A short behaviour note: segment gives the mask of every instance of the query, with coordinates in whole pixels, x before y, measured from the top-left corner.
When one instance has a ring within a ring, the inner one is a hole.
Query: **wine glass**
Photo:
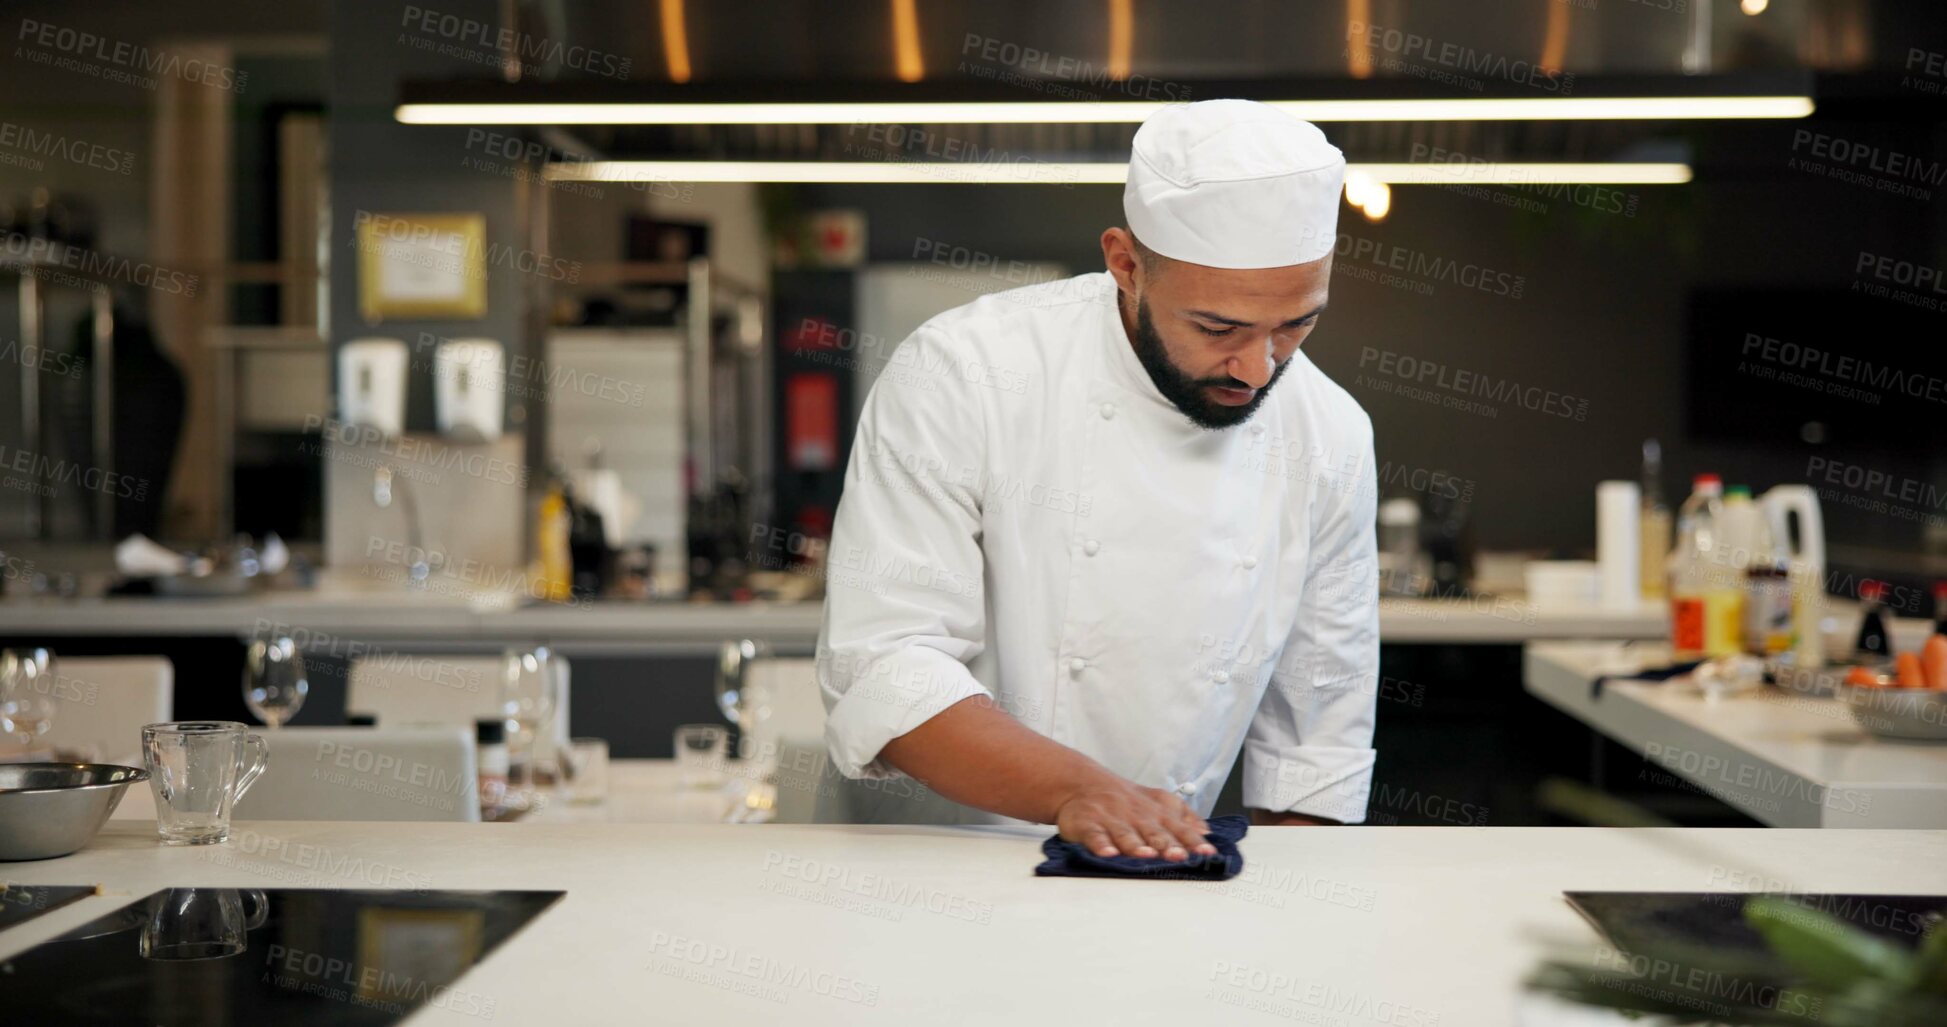
[[[253,640],[247,654],[243,690],[245,701],[251,712],[274,730],[294,718],[301,708],[308,693],[308,681],[302,656],[290,637]]]
[[[773,712],[770,692],[753,681],[754,664],[771,658],[772,650],[767,643],[746,639],[723,643],[719,651],[719,660],[714,682],[714,689],[720,712],[739,732],[738,755],[742,758],[762,761],[777,754],[757,752],[756,741],[762,724],[771,718]]]
[[[32,648],[0,650],[0,731],[31,751],[37,738],[51,729],[55,708],[55,659],[50,649],[36,647]]]
[[[549,728],[559,693],[559,665],[549,648],[543,646],[528,650],[509,650],[504,654],[501,693],[503,714],[514,728],[510,735],[510,788],[523,804],[531,804],[536,795],[533,785],[535,777],[534,748],[540,732]]]

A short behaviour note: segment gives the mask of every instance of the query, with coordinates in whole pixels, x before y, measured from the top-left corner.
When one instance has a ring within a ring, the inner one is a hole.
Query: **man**
[[[1326,306],[1344,159],[1313,125],[1253,101],[1219,100],[1166,109],[1136,132],[1124,200],[1128,226],[1102,233],[1106,272],[996,294],[934,317],[908,338],[864,406],[833,535],[819,666],[831,756],[847,778],[913,777],[945,800],[949,822],[1045,822],[1098,853],[1181,859],[1207,851],[1205,816],[1242,750],[1244,802],[1260,825],[1362,821],[1369,791],[1377,672],[1375,490],[1369,417],[1299,351]]]

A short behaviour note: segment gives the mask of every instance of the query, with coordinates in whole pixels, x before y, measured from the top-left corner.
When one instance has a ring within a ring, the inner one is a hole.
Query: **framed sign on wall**
[[[483,214],[389,214],[360,211],[355,218],[356,242],[358,248],[361,315],[370,324],[392,319],[476,319],[484,316],[487,308],[486,225]]]

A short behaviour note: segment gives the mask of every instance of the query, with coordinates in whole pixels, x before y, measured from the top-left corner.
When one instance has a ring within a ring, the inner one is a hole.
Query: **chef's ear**
[[[1121,227],[1110,227],[1101,235],[1101,244],[1106,268],[1115,280],[1119,289],[1133,300],[1140,295],[1140,287],[1153,272],[1155,258],[1149,255],[1128,229]]]

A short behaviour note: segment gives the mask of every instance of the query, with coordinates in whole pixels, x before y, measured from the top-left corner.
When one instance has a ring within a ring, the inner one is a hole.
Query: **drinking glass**
[[[680,726],[674,732],[676,760],[680,783],[686,787],[710,787],[721,783],[728,749],[728,729],[720,725],[710,724],[689,724]]]
[[[573,738],[570,742],[566,763],[570,788],[569,802],[573,804],[599,804],[607,798],[610,755],[608,741],[598,738]]]
[[[254,640],[248,650],[243,685],[244,699],[251,711],[270,728],[275,729],[292,719],[301,708],[308,693],[308,681],[302,656],[290,637]]]
[[[509,650],[504,654],[501,693],[503,713],[513,728],[509,738],[510,760],[510,789],[524,804],[534,800],[535,743],[541,731],[549,729],[559,693],[559,675],[562,668],[547,647],[537,647],[531,650]]]
[[[152,724],[142,728],[144,765],[149,772],[159,831],[165,845],[211,844],[228,838],[233,807],[267,766],[267,749],[261,736],[248,733],[246,725],[237,722],[199,721]]]
[[[246,950],[246,931],[263,926],[270,910],[265,892],[255,889],[171,888],[159,893],[150,900],[150,916],[140,932],[138,949],[142,958],[163,961],[183,961],[235,956]],[[256,910],[245,913],[246,895]]]
[[[56,665],[51,649],[36,647],[30,648],[0,650],[0,732],[31,751],[38,737],[51,729],[55,706]]]

